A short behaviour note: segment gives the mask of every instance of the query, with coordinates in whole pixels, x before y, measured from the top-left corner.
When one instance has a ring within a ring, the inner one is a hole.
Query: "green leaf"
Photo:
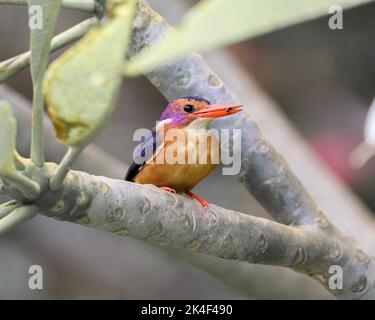
[[[117,2],[111,13],[110,19],[106,24],[92,29],[78,44],[67,51],[52,64],[47,72],[44,87],[49,115],[54,125],[58,138],[62,143],[72,146],[84,145],[91,141],[95,135],[105,123],[111,115],[120,85],[122,80],[121,73],[129,41],[136,0],[123,0]]]
[[[174,32],[153,47],[147,49],[125,66],[125,74],[132,75],[148,72],[160,65],[176,59],[189,52],[194,51],[200,52],[228,45],[291,25],[328,14],[331,6],[336,5],[347,8],[370,2],[370,0],[257,0],[202,0],[189,11],[185,15],[181,24]]]
[[[14,163],[13,161],[14,157],[13,155],[15,148],[16,126],[16,121],[12,114],[12,110],[10,106],[7,102],[0,100],[0,154],[0,173],[13,171],[14,167]]]
[[[37,84],[41,82],[48,64],[50,44],[53,34],[58,16],[61,6],[62,0],[27,0],[30,17],[29,15],[30,38],[31,60],[31,71],[33,83]]]

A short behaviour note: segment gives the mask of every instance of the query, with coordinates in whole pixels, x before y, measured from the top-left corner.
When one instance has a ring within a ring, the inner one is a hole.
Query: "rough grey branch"
[[[125,181],[90,175],[82,172],[71,171],[65,181],[62,189],[57,192],[47,191],[35,202],[43,214],[56,219],[81,224],[123,236],[130,236],[160,245],[191,250],[227,259],[288,267],[316,278],[333,294],[345,298],[375,298],[375,286],[371,280],[375,275],[375,262],[355,245],[351,239],[343,235],[322,216],[317,227],[305,226],[290,226],[211,205],[208,210],[203,209],[198,203],[184,196],[171,194],[154,186],[133,184]],[[332,290],[329,286],[329,268],[333,265],[340,265],[343,270],[343,290]],[[52,172],[56,168],[56,164],[48,164],[48,171]]]
[[[275,297],[283,296],[296,298],[327,297],[317,283],[317,287],[306,277],[302,277],[297,274],[286,269],[281,268],[277,270],[262,267],[259,265],[247,265],[243,263],[237,263],[230,260],[218,260],[211,256],[205,255],[190,254],[185,250],[171,250],[167,247],[162,247],[176,256],[203,269],[219,278],[221,281],[228,282],[233,286],[253,295],[255,290],[258,297],[269,297],[278,292]],[[91,143],[83,152],[75,165],[76,169],[98,175],[103,175],[114,178],[121,177],[126,170],[127,165],[114,159],[113,157]],[[11,89],[3,85],[0,89],[0,97],[10,102],[12,106],[17,119],[18,129],[18,146],[19,150],[22,154],[26,154],[29,150],[30,141],[31,111],[30,102]],[[49,161],[59,162],[64,153],[65,149],[61,144],[56,143],[54,130],[49,119],[45,118],[44,131],[45,131],[46,157]],[[0,217],[4,216],[21,204],[14,201],[9,202],[0,206]],[[140,246],[135,249],[140,255],[144,254],[148,255],[143,246]],[[359,224],[363,222],[361,214],[357,220]],[[132,245],[137,245],[133,242],[126,242],[127,246]]]

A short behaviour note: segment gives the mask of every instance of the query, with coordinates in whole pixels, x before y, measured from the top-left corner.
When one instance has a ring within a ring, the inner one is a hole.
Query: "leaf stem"
[[[44,148],[43,125],[43,115],[44,99],[42,89],[42,85],[40,82],[34,84],[33,93],[33,103],[32,123],[31,146],[31,159],[37,167],[42,167],[44,163]]]
[[[30,219],[39,213],[40,209],[37,205],[27,205],[16,208],[10,213],[0,220],[0,235],[4,234],[5,232],[22,223]]]
[[[58,191],[62,186],[64,180],[67,174],[71,168],[77,158],[83,149],[83,147],[70,147],[62,160],[59,165],[54,175],[51,179],[50,184],[50,189],[53,191]]]
[[[25,160],[15,149],[14,151],[14,163],[16,167],[17,170],[24,170],[25,168],[26,167],[24,162]]]
[[[39,184],[31,179],[16,171],[12,171],[12,172],[7,171],[1,173],[1,178],[9,183],[13,184],[15,188],[19,190],[27,199],[32,200],[38,198],[41,192],[41,189]]]
[[[62,2],[62,0],[57,0],[51,1],[49,5],[47,2],[39,2],[42,9],[46,11],[42,16],[43,29],[30,28],[31,74],[33,86],[33,106],[32,123],[31,146],[31,159],[37,167],[42,167],[44,163],[44,152],[43,119],[44,98],[42,89],[44,76],[48,65],[51,43],[56,24],[59,14]],[[34,4],[33,0],[28,0],[27,2],[29,9]]]
[[[87,33],[90,28],[98,24],[98,20],[96,17],[92,17],[74,26],[59,34],[52,39],[50,48],[50,52],[54,52],[79,39]],[[13,75],[29,66],[30,63],[31,51],[27,51],[25,52],[1,62],[0,63],[0,83],[5,81]]]
[[[7,202],[0,205],[0,220],[3,218],[15,209],[22,205],[16,201],[12,200],[12,201]]]
[[[63,0],[62,8],[71,9],[82,11],[89,13],[95,13],[97,9],[97,4],[95,0]],[[25,5],[27,4],[27,0],[0,0],[0,5]]]

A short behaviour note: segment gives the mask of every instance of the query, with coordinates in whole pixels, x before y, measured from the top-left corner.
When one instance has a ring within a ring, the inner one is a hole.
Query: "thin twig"
[[[9,183],[13,183],[11,184],[20,191],[26,198],[30,200],[34,200],[40,196],[41,190],[40,185],[36,182],[16,171],[12,171],[14,172],[5,172],[1,173],[1,178],[5,181]]]
[[[33,112],[32,121],[31,147],[31,153],[30,151],[31,158],[35,165],[39,167],[43,166],[44,160],[44,147],[43,124],[43,118],[44,98],[42,90],[42,83],[35,83],[33,90],[33,104],[32,108]]]
[[[70,147],[62,160],[59,165],[55,173],[52,177],[50,181],[50,189],[53,191],[58,191],[61,187],[64,180],[67,174],[78,157],[82,151],[84,147]]]
[[[20,224],[30,219],[39,213],[40,209],[37,205],[25,205],[15,209],[10,213],[0,220],[0,236],[9,230],[13,229],[15,226]]]
[[[54,37],[51,42],[50,52],[51,53],[64,47],[74,42],[79,39],[87,33],[90,29],[92,27],[98,24],[98,19],[94,17],[83,21],[67,30]],[[29,50],[16,56],[8,59],[0,63],[0,83],[5,81],[15,74],[29,66],[31,53]]]
[[[25,160],[15,149],[14,154],[14,163],[17,170],[24,170],[26,166],[25,165]]]
[[[31,151],[30,153],[31,159],[36,166],[42,167],[44,163],[44,147],[43,124],[43,117],[44,97],[42,88],[44,76],[48,65],[51,43],[61,7],[62,0],[54,0],[49,5],[46,1],[39,4],[45,12],[42,16],[43,29],[30,28],[31,71],[31,75],[33,87],[33,110],[31,140]],[[27,1],[29,9],[33,4],[33,0],[29,0]]]
[[[4,203],[0,205],[0,219],[4,218],[6,216],[15,209],[22,205],[16,201],[12,200],[11,201]]]
[[[63,0],[63,4],[62,7],[67,9],[71,9],[88,12],[89,13],[95,13],[97,9],[97,3],[93,0]],[[0,0],[0,5],[27,5],[27,0]]]

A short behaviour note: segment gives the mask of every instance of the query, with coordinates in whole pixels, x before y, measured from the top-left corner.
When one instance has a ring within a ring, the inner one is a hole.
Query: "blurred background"
[[[223,261],[219,259],[158,248],[137,240],[119,237],[73,224],[54,221],[44,217],[36,217],[0,239],[0,299],[20,298],[25,299],[49,298],[180,299],[303,298],[331,298],[317,283],[291,271],[284,271],[294,281],[273,278],[281,269],[276,267],[250,266],[243,263]],[[222,51],[222,56],[215,56],[216,64],[229,55],[245,73],[252,77],[267,95],[277,103],[333,175],[358,195],[371,210],[375,210],[374,185],[375,159],[359,170],[351,170],[347,163],[348,156],[361,140],[366,113],[375,94],[375,45],[373,40],[375,29],[375,3],[344,11],[344,30],[329,30],[327,17],[294,26],[232,46]],[[136,128],[151,128],[168,102],[145,78],[125,79],[112,121],[98,138],[96,144],[119,161],[108,175],[122,179],[127,169],[122,163],[131,163],[133,149],[136,144],[131,139]],[[198,186],[196,192],[217,205],[261,216],[268,216],[263,210],[233,177],[220,175],[218,171]],[[0,61],[27,50],[28,45],[27,7],[1,5],[0,10]],[[172,24],[178,24],[183,13],[195,2],[187,0],[153,0],[149,3]],[[7,85],[30,101],[32,90],[29,70],[24,70],[8,81]],[[33,264],[42,265],[44,272],[44,289],[36,292],[28,289],[28,267]],[[84,19],[86,14],[64,9],[60,16],[57,33],[62,31]],[[240,282],[229,279],[234,270],[248,274],[246,289]],[[48,160],[58,161],[61,155],[51,152],[47,154]],[[19,141],[20,153],[27,156],[27,148]],[[252,277],[264,278],[262,287]],[[94,168],[90,172],[97,174],[107,174]],[[308,283],[306,287],[296,286],[300,283]]]

